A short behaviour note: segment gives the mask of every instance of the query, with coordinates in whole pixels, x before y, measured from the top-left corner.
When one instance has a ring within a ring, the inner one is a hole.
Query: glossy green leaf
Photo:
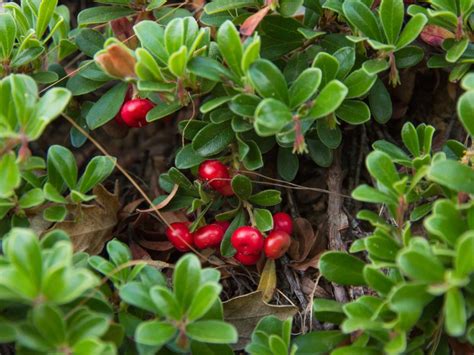
[[[14,18],[10,14],[6,13],[0,13],[0,59],[5,60],[9,58],[12,52],[17,32],[17,27]]]
[[[186,326],[186,335],[193,339],[197,341],[214,344],[229,344],[236,343],[238,339],[238,335],[236,329],[230,324],[222,321],[214,320],[204,320],[191,323]]]
[[[462,95],[459,99],[457,103],[457,108],[458,116],[461,122],[468,133],[472,136],[474,136],[474,90],[470,90]]]
[[[320,69],[322,74],[321,81],[321,86],[324,88],[330,81],[335,79],[338,73],[339,69],[339,62],[337,58],[325,52],[319,52],[316,56],[312,64],[312,67]]]
[[[125,83],[120,83],[114,86],[103,95],[100,98],[91,108],[87,114],[86,119],[88,126],[92,129],[96,129],[100,127],[108,122],[114,118],[119,111],[124,101],[126,93],[128,89],[128,85]]]
[[[386,38],[389,44],[395,44],[398,38],[400,31],[402,27],[404,16],[404,5],[403,0],[382,0],[380,4],[379,10],[379,14],[382,27]]]
[[[278,173],[284,180],[289,181],[293,181],[297,174],[299,169],[299,160],[297,155],[292,153],[292,148],[286,148],[280,147],[278,151],[277,162],[277,169]]]
[[[321,91],[315,100],[313,106],[309,112],[308,117],[312,119],[317,119],[328,115],[336,110],[342,103],[348,93],[348,88],[344,84],[337,80],[333,80],[326,85]]]
[[[444,310],[445,324],[445,328],[448,335],[455,337],[461,336],[464,334],[466,327],[466,322],[467,318],[465,301],[462,292],[457,288],[452,288],[447,291],[445,298]]]
[[[347,76],[343,82],[348,89],[347,98],[352,98],[361,97],[368,93],[371,88],[375,82],[378,76],[369,74],[363,69],[359,69],[354,71],[348,76]]]
[[[399,37],[397,43],[396,41],[396,46],[397,50],[407,46],[415,40],[421,32],[427,22],[427,18],[422,14],[417,14],[411,18],[405,26]]]
[[[343,252],[333,252],[328,252],[322,255],[319,262],[319,268],[322,275],[330,281],[343,285],[365,285],[366,283],[362,272],[365,265],[360,259]]]
[[[250,66],[248,74],[252,85],[261,96],[278,100],[288,104],[289,101],[288,90],[286,81],[283,75],[276,65],[265,59],[259,59]]]
[[[371,39],[382,42],[382,34],[376,17],[369,7],[361,1],[355,0],[348,0],[343,3],[343,10],[345,17],[349,20],[350,24],[360,30],[363,34]]]
[[[474,193],[474,172],[471,168],[456,161],[450,160],[446,160],[444,161],[439,161],[432,165],[428,174],[429,179],[435,182],[454,190],[458,192],[466,192],[472,194]]]
[[[168,323],[156,320],[140,323],[138,327],[136,328],[135,337],[136,342],[140,344],[152,346],[160,348],[164,345],[174,337],[177,331],[175,327]]]
[[[273,228],[273,220],[272,215],[270,211],[266,209],[254,208],[253,213],[254,211],[254,217],[257,229],[258,229],[262,232],[266,232],[272,230]]]
[[[0,158],[0,181],[3,181],[0,185],[0,198],[5,198],[9,197],[13,194],[15,189],[21,184],[21,179],[19,167],[16,162],[15,154],[13,152],[5,154]]]
[[[70,189],[74,189],[77,181],[78,171],[75,159],[71,151],[66,148],[58,145],[54,145],[49,148],[48,153],[48,164],[50,163],[54,165],[55,168],[58,172],[66,184]]]
[[[309,68],[304,70],[293,83],[289,89],[290,107],[295,108],[304,103],[308,100],[315,94],[318,89],[321,82],[322,73],[320,69],[316,68]]]
[[[80,12],[77,19],[80,26],[85,26],[93,24],[105,23],[113,20],[134,14],[134,10],[129,8],[114,6],[98,6],[94,7],[88,8]]]
[[[195,152],[199,155],[203,157],[210,156],[218,153],[222,151],[231,143],[235,136],[235,135],[230,126],[229,122],[225,122],[218,124],[210,123],[205,127],[198,132],[194,138],[192,142],[192,146]]]
[[[91,159],[86,168],[84,173],[79,180],[76,189],[81,192],[85,193],[89,192],[92,188],[101,183],[110,175],[115,167],[116,162],[116,158],[103,156],[98,156]]]
[[[236,75],[240,76],[244,73],[242,73],[241,63],[243,55],[243,50],[242,45],[240,40],[240,36],[237,30],[231,21],[225,21],[219,28],[217,35],[217,42],[220,51],[226,62],[230,68]]]
[[[340,107],[335,112],[336,116],[342,120],[353,125],[362,124],[370,120],[371,115],[369,107],[363,101],[355,100],[344,100]]]
[[[390,157],[386,154],[380,151],[373,151],[367,156],[366,161],[367,168],[369,172],[378,182],[382,184],[389,189],[392,189],[394,184],[399,181],[399,176],[397,171]]]
[[[39,6],[38,15],[36,22],[36,34],[38,38],[42,38],[53,16],[56,7],[58,3],[58,0],[42,0]]]
[[[261,136],[270,136],[279,133],[286,125],[292,121],[292,114],[289,108],[281,101],[271,98],[267,98],[260,102],[255,112],[255,119],[254,123],[255,131]]]

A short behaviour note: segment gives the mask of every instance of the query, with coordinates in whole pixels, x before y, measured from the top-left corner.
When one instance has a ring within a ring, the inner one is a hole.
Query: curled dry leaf
[[[96,197],[93,205],[82,205],[75,221],[65,221],[55,224],[51,229],[60,229],[68,233],[73,244],[75,252],[86,252],[92,255],[100,253],[106,242],[112,238],[112,232],[118,221],[117,215],[120,206],[118,194],[113,194],[106,190],[101,184],[94,188],[93,193]]]
[[[158,204],[153,207],[155,208],[151,208],[144,210],[138,210],[136,211],[144,213],[143,212],[147,213],[153,212],[156,210],[162,209],[168,205],[172,200],[175,196],[178,191],[179,187],[179,185],[175,184],[170,194],[162,201]]]
[[[292,260],[291,267],[297,270],[304,271],[311,267],[316,268],[320,255],[326,249],[326,238],[322,237],[321,233],[315,233],[311,224],[307,219],[301,218],[296,218],[294,222],[294,234],[295,238],[293,239],[288,252]]]
[[[426,43],[432,46],[436,46],[440,47],[445,39],[452,38],[456,37],[453,33],[446,29],[436,25],[429,24],[425,26],[420,35],[421,39]]]
[[[252,332],[261,318],[270,315],[275,316],[282,320],[284,320],[296,314],[298,308],[288,305],[271,305],[263,301],[262,292],[256,291],[251,293],[236,297],[223,303],[224,309],[224,319],[232,324],[237,328],[239,336],[239,342],[232,347],[235,349],[243,349],[250,339]]]

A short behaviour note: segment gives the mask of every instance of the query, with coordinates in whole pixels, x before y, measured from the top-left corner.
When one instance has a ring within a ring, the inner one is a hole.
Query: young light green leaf
[[[396,46],[397,50],[398,50],[408,45],[414,41],[418,36],[427,22],[427,18],[422,14],[417,14],[411,18],[404,28],[400,35],[397,42],[396,41]]]
[[[12,52],[17,32],[17,27],[13,16],[7,13],[0,13],[0,59],[3,61],[9,58]]]
[[[21,179],[19,167],[16,162],[16,158],[14,152],[7,153],[9,154],[4,154],[0,159],[0,181],[2,182],[0,185],[0,198],[7,198],[11,196],[16,188],[21,184]]]
[[[309,68],[304,70],[293,83],[289,89],[290,104],[290,108],[295,108],[309,100],[317,90],[321,82],[322,73],[320,69],[316,68]]]
[[[343,11],[346,18],[347,18],[351,25],[355,27],[363,33],[363,34],[371,39],[381,42],[383,42],[382,37],[383,37],[376,17],[367,5],[361,1],[357,0],[348,0],[343,3]]]
[[[237,30],[232,22],[228,20],[223,23],[219,28],[217,35],[217,42],[220,51],[226,62],[231,69],[236,75],[240,76],[243,74],[241,64],[243,54],[243,50],[239,34]]]
[[[267,98],[260,102],[255,112],[255,119],[254,126],[257,133],[261,136],[270,136],[279,133],[286,125],[292,121],[292,113],[286,105],[280,101],[272,98]]]
[[[39,6],[38,16],[36,24],[36,34],[37,38],[42,38],[51,20],[57,5],[58,0],[42,0]]]
[[[395,44],[398,38],[400,31],[402,27],[404,16],[404,4],[403,0],[382,0],[379,9],[379,13],[381,24],[387,40],[389,44]]]
[[[279,100],[285,103],[289,102],[288,90],[286,81],[283,75],[276,65],[265,59],[259,59],[252,64],[249,69],[249,78],[253,86],[259,94],[265,98],[270,98]]]
[[[308,117],[312,119],[317,119],[326,116],[331,113],[335,111],[342,103],[348,93],[348,88],[344,84],[337,80],[333,80],[326,85],[321,91],[315,100],[313,105],[309,112]]]

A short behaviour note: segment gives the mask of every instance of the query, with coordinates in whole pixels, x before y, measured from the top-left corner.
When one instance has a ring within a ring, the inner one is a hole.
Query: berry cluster
[[[268,259],[277,259],[283,256],[290,246],[293,223],[291,218],[287,213],[280,212],[273,215],[273,229],[266,237],[256,228],[252,226],[243,226],[236,229],[229,240],[236,250],[235,259],[244,265],[254,265],[259,261],[263,253]],[[170,225],[166,232],[167,237],[176,249],[182,252],[189,251],[193,248],[201,249],[212,248],[218,249],[230,224],[226,221],[217,221],[199,228],[193,234],[190,230],[190,223],[177,222]],[[230,196],[234,194],[232,188],[230,175],[228,167],[218,160],[207,160],[200,165],[198,171],[199,178],[207,183],[209,187],[224,196]]]

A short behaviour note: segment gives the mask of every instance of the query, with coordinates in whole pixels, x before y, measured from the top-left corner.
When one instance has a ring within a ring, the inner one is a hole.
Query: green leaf
[[[367,168],[369,172],[378,182],[382,184],[389,189],[393,189],[393,185],[400,180],[397,170],[390,157],[386,154],[380,151],[372,151],[367,157],[366,162]]]
[[[238,338],[238,334],[235,328],[231,324],[216,320],[204,320],[191,323],[186,326],[186,335],[192,339],[197,341],[214,344],[232,344],[237,342]]]
[[[336,111],[335,113],[337,117],[346,122],[353,125],[356,125],[364,123],[370,120],[370,110],[368,106],[364,102],[357,100],[344,100],[340,107]]]
[[[235,136],[234,132],[232,130],[229,122],[224,122],[220,124],[215,124],[211,123],[199,131],[194,138],[192,142],[192,146],[195,152],[200,156],[205,157],[217,154],[224,150],[233,140]]]
[[[377,122],[383,124],[387,122],[392,116],[393,111],[391,98],[389,93],[387,89],[381,80],[377,78],[369,93],[368,99],[371,113]]]
[[[163,27],[154,21],[145,20],[140,22],[134,26],[134,30],[142,46],[151,53],[163,64],[167,64],[168,60],[168,54],[165,47],[164,38],[164,32]]]
[[[304,0],[280,0],[279,3],[279,13],[284,17],[290,17],[294,15],[303,4]]]
[[[468,133],[474,138],[474,89],[462,94],[457,103],[457,108],[458,116],[461,122]]]
[[[217,34],[217,42],[220,51],[226,62],[230,68],[236,75],[241,76],[243,73],[241,67],[241,63],[243,54],[243,50],[239,34],[233,23],[227,19],[219,28]]]
[[[322,119],[317,122],[317,134],[322,143],[331,149],[335,149],[341,144],[342,138],[342,133],[339,127],[330,123],[331,117],[327,119]]]
[[[45,199],[42,188],[35,188],[23,194],[18,202],[20,208],[25,209],[34,207],[39,205],[44,202]]]
[[[327,331],[316,331],[310,332],[306,334],[298,336],[294,339],[294,343],[297,347],[297,354],[305,355],[314,354],[323,354],[331,352],[344,342],[349,339],[349,335],[344,334],[337,330],[331,330]],[[352,354],[353,355],[359,355],[352,353],[347,353],[346,355]],[[364,355],[372,355],[366,353]]]
[[[174,326],[168,323],[155,320],[140,323],[136,329],[135,336],[135,341],[140,344],[157,347],[160,348],[173,338],[178,330]]]
[[[12,52],[17,32],[17,27],[14,18],[10,14],[6,13],[0,13],[0,60],[7,60],[10,56]]]
[[[11,152],[3,155],[0,160],[0,181],[2,182],[0,185],[0,198],[7,198],[14,194],[14,190],[21,184],[21,179],[19,167],[16,162],[15,153]]]
[[[369,287],[373,289],[382,295],[387,295],[391,290],[394,285],[395,285],[393,281],[382,272],[375,267],[369,265],[365,265],[363,272],[364,277]]]
[[[41,304],[33,308],[32,315],[32,321],[35,327],[44,339],[48,341],[51,344],[58,346],[64,343],[66,339],[66,327],[64,319],[64,315],[56,307],[44,304]]]
[[[184,77],[186,70],[188,52],[187,47],[183,45],[184,46],[181,46],[179,50],[171,54],[168,60],[168,67],[172,74],[173,74],[177,77],[180,78]]]
[[[322,74],[321,79],[321,86],[324,88],[330,81],[335,79],[339,71],[339,62],[337,58],[325,52],[319,52],[316,56],[312,64],[312,67],[320,69]]]
[[[182,108],[183,106],[178,102],[180,101],[175,101],[168,103],[162,102],[158,104],[151,110],[147,113],[147,117],[146,118],[147,122],[152,122],[159,119],[166,117]]]
[[[58,205],[54,206],[51,206],[45,209],[43,213],[43,217],[46,221],[55,222],[59,222],[63,221],[66,217],[68,213],[68,211],[66,207],[62,205]]]
[[[435,255],[422,252],[415,250],[403,250],[397,258],[397,263],[404,274],[417,281],[432,283],[442,282],[444,278],[445,269]]]
[[[282,200],[281,196],[281,192],[277,190],[273,190],[269,189],[271,190],[265,190],[257,193],[253,195],[249,198],[249,203],[250,201],[253,205],[254,204],[262,206],[267,207],[273,206],[279,204]]]
[[[308,139],[306,141],[311,159],[318,165],[322,167],[328,167],[331,165],[333,158],[333,154],[331,150],[327,147],[318,139]]]
[[[415,40],[421,32],[427,22],[427,18],[421,13],[412,17],[408,22],[401,33],[396,44],[397,50],[407,46]]]
[[[348,20],[350,24],[360,30],[363,34],[371,39],[381,42],[383,42],[382,37],[383,37],[378,24],[377,18],[367,5],[361,1],[355,0],[348,0],[343,3],[343,11],[345,16]]]
[[[468,277],[474,270],[474,258],[472,258],[474,251],[474,231],[470,230],[463,234],[458,240],[456,244],[455,268],[456,274],[462,277]]]
[[[248,74],[251,84],[262,97],[275,99],[283,102],[287,104],[289,103],[289,95],[286,81],[281,71],[271,61],[264,59],[259,59],[252,64],[249,69]]]
[[[291,108],[295,108],[306,102],[308,100],[315,94],[321,82],[322,73],[320,69],[316,68],[309,68],[304,70],[293,83],[289,89],[290,105]]]
[[[345,318],[343,310],[343,304],[331,299],[315,298],[313,301],[313,308],[314,314],[316,319],[322,322],[327,322],[335,324],[340,324]]]
[[[379,14],[381,22],[382,27],[386,37],[389,44],[395,44],[398,38],[400,31],[402,27],[404,16],[404,5],[403,0],[382,0],[379,9]]]
[[[78,170],[74,156],[71,151],[66,148],[58,145],[54,145],[49,148],[48,153],[47,159],[49,164],[51,163],[60,175],[66,184],[70,189],[74,189],[76,185],[77,181]]]
[[[217,13],[235,9],[246,7],[258,6],[259,4],[257,0],[214,0],[210,2],[205,5],[204,10],[207,14],[215,14]]]
[[[351,193],[352,197],[357,200],[365,202],[376,203],[391,205],[397,205],[398,203],[397,199],[394,197],[378,190],[370,186],[366,185],[360,185]]]
[[[364,69],[359,69],[354,71],[343,81],[344,84],[348,89],[347,99],[352,98],[361,97],[368,93],[371,88],[375,82],[378,76],[367,73]]]
[[[292,181],[296,176],[298,172],[299,168],[299,160],[297,155],[292,153],[292,148],[286,148],[280,147],[278,151],[277,162],[277,169],[278,173],[284,180],[288,181]]]
[[[92,158],[88,164],[84,173],[79,180],[76,188],[79,192],[84,193],[89,192],[92,188],[101,183],[112,173],[116,163],[116,158],[104,156],[100,156]]]
[[[253,117],[256,109],[261,100],[258,96],[247,94],[239,94],[234,96],[232,100],[229,104],[230,110],[240,116]]]
[[[86,116],[86,120],[88,125],[90,129],[96,129],[100,127],[108,122],[114,118],[120,110],[125,98],[126,93],[128,89],[128,84],[123,82],[116,85],[109,90],[103,95],[100,98],[91,108]]]
[[[229,240],[236,229],[246,224],[245,215],[243,211],[240,207],[233,220],[224,235],[223,239],[221,243],[221,254],[226,257],[230,257],[234,255],[235,251]]]
[[[336,110],[341,105],[348,93],[348,88],[344,84],[337,80],[333,80],[326,85],[319,94],[315,100],[313,106],[310,111],[307,117],[313,119],[317,119],[328,115]]]
[[[260,102],[255,112],[255,120],[254,124],[255,130],[262,137],[275,135],[281,131],[286,125],[292,121],[292,114],[289,108],[281,101],[271,98],[267,98]]]
[[[404,124],[402,128],[402,133],[401,131],[402,139],[404,144],[407,148],[413,155],[413,156],[418,157],[420,154],[420,147],[419,138],[416,129],[412,123],[408,122],[409,123]]]
[[[69,91],[63,88],[54,88],[47,91],[45,95],[41,97],[37,105],[36,118],[35,120],[30,120],[27,124],[25,130],[31,140],[35,140],[39,138],[48,124],[63,112],[69,102],[71,95]]]
[[[79,26],[85,26],[93,24],[105,23],[113,20],[131,15],[136,12],[132,9],[123,7],[113,6],[98,6],[86,9],[80,12],[77,19]]]
[[[201,266],[198,258],[193,254],[187,254],[179,260],[173,274],[173,283],[174,291],[177,300],[183,309],[187,309],[191,304],[197,290],[196,287],[200,281]]]
[[[424,306],[430,302],[433,297],[426,292],[426,286],[418,284],[401,283],[391,292],[389,300],[389,308],[398,313],[399,320],[397,325],[403,330],[410,330],[416,323],[424,310]]]
[[[181,319],[183,315],[183,311],[178,303],[176,298],[174,294],[166,287],[160,285],[151,287],[149,294],[150,294],[150,298],[154,304],[158,314],[177,320]]]
[[[205,159],[205,158],[197,154],[194,150],[191,144],[187,144],[177,152],[175,159],[175,166],[179,169],[188,169],[198,165],[202,163]]]
[[[36,22],[36,34],[37,38],[42,38],[52,18],[58,2],[58,0],[42,0],[39,6],[38,15]]]
[[[235,193],[240,199],[245,200],[249,199],[252,193],[252,184],[251,180],[247,177],[239,174],[233,177],[231,182],[232,188]]]
[[[256,60],[260,58],[261,41],[259,36],[255,36],[254,35],[253,40],[250,44],[248,44],[243,53],[242,61],[241,64],[242,70],[245,74],[247,72],[251,64],[255,62]]]
[[[468,166],[464,165],[459,162],[451,160],[445,160],[443,161],[438,161],[431,166],[428,174],[428,178],[433,181],[458,192],[466,192],[474,195],[474,171]]]
[[[217,283],[213,282],[208,282],[200,285],[187,312],[187,319],[190,321],[194,321],[199,319],[203,317],[213,305],[217,300],[222,289],[222,286]]]
[[[273,220],[272,215],[270,211],[266,209],[262,209],[256,208],[252,211],[254,212],[254,217],[257,229],[258,229],[263,232],[269,231],[273,229]]]
[[[165,0],[150,0],[148,5],[146,9],[147,11],[151,11],[157,9],[163,5],[168,1]]]
[[[367,285],[363,276],[363,269],[365,265],[360,259],[343,252],[336,252],[327,252],[321,256],[319,263],[319,268],[322,275],[330,281],[343,285]]]
[[[447,50],[446,55],[446,60],[451,63],[454,63],[461,57],[468,47],[469,43],[470,43],[468,38],[465,38],[461,40],[453,43],[453,45]]]
[[[467,316],[466,311],[466,306],[463,294],[459,289],[454,287],[448,290],[445,296],[444,312],[445,322],[445,328],[448,335],[455,337],[461,336],[465,333]]]
[[[395,60],[397,68],[401,69],[406,68],[412,67],[422,61],[424,56],[424,51],[420,47],[416,46],[407,46],[395,52]]]

